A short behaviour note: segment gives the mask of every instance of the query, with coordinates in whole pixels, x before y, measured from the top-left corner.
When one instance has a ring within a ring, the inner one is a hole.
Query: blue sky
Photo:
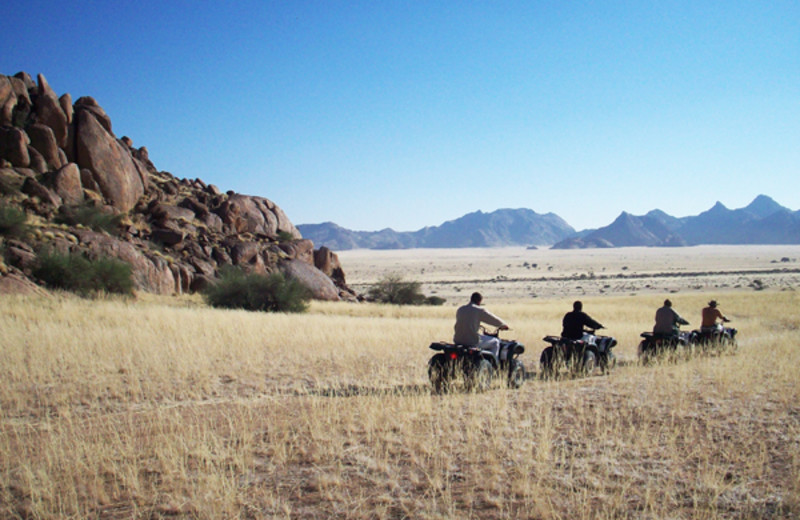
[[[57,93],[94,97],[110,116],[117,136],[129,135],[137,146],[146,146],[156,167],[181,178],[199,178],[226,190],[267,197],[277,203],[295,224],[332,221],[349,229],[410,231],[457,218],[470,211],[525,207],[541,213],[554,212],[578,229],[608,225],[623,209],[636,215],[658,208],[678,217],[700,213],[719,201],[731,208],[743,207],[761,192],[793,210],[800,209],[800,1],[532,1],[528,2],[296,1],[10,1],[3,6],[1,74],[42,73]]]

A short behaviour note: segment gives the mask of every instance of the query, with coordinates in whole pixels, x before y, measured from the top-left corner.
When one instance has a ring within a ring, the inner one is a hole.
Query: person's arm
[[[689,325],[689,322],[680,316],[677,312],[673,310],[674,315],[675,319],[675,323],[682,325]]]
[[[502,330],[508,330],[508,325],[504,321],[487,310],[485,309],[481,309],[482,311],[480,316],[481,322],[483,322],[496,327]]]
[[[603,325],[598,322],[587,315],[585,315],[584,327],[585,326],[586,326],[594,330],[600,329],[604,328]]]

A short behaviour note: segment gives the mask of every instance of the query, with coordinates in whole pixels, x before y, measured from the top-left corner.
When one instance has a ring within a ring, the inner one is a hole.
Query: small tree
[[[205,299],[211,306],[221,308],[242,309],[254,311],[283,312],[302,312],[307,309],[310,296],[308,289],[295,279],[289,278],[278,272],[266,276],[253,273],[246,273],[241,268],[229,267],[222,271],[220,280],[215,284],[209,285],[203,293]]]
[[[79,253],[64,254],[56,252],[45,252],[39,254],[38,264],[32,273],[35,277],[43,281],[46,286],[57,289],[61,289],[77,293],[85,296],[95,292],[104,292],[118,294],[131,294],[133,290],[132,271],[131,266],[125,262],[110,258],[100,258],[96,260],[90,260]]]
[[[123,218],[122,215],[117,215],[108,213],[97,207],[87,204],[73,206],[65,206],[60,209],[60,213],[56,216],[55,222],[70,225],[76,225],[80,224],[96,231],[104,231],[110,234],[116,234],[119,230],[120,224]]]
[[[421,291],[421,283],[414,281],[404,281],[401,275],[396,273],[392,273],[387,275],[376,284],[369,289],[367,295],[368,299],[376,302],[403,305],[439,305],[443,304],[445,300],[439,297],[426,297]]]
[[[26,214],[21,210],[13,206],[2,204],[0,207],[0,234],[10,236],[19,237],[25,234],[28,229]]]

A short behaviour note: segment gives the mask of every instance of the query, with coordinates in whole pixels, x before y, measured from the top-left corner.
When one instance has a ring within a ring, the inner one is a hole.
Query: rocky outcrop
[[[310,290],[315,299],[332,301],[336,301],[340,299],[339,292],[332,280],[317,269],[307,263],[297,259],[281,262],[280,267],[282,272],[288,277],[293,278],[299,281]]]
[[[110,123],[99,116],[93,105],[76,104],[74,122],[75,158],[80,167],[88,169],[103,196],[108,200],[109,204],[123,212],[132,209],[144,193],[147,182],[147,173],[125,146],[116,139],[110,131]]]
[[[179,179],[155,168],[145,147],[135,148],[130,137],[117,138],[112,130],[111,119],[93,97],[80,97],[73,105],[71,94],[57,95],[40,73],[35,84],[27,73],[19,73],[13,77],[0,76],[0,206],[14,206],[24,211],[35,225],[25,238],[3,246],[3,280],[13,272],[15,280],[5,280],[0,287],[21,287],[16,278],[30,276],[40,250],[80,251],[90,257],[115,257],[132,265],[137,290],[166,294],[196,291],[214,282],[224,265],[235,265],[256,273],[282,272],[304,283],[316,297],[324,300],[355,299],[355,294],[346,286],[343,272],[334,253],[314,251],[314,243],[304,238],[277,204],[266,198],[223,191],[198,179]]]

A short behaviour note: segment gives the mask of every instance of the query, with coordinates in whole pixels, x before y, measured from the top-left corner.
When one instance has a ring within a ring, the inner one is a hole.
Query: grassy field
[[[599,292],[582,296],[586,310],[619,339],[620,366],[610,375],[552,382],[531,377],[519,391],[497,387],[485,393],[432,395],[427,384],[428,343],[451,338],[456,300],[431,308],[317,302],[302,316],[210,310],[198,298],[154,298],[86,300],[66,295],[0,297],[0,485],[0,518],[571,518],[800,518],[800,348],[800,299],[792,283],[755,290],[750,286],[715,288],[713,280],[701,289]],[[740,331],[738,353],[689,359],[643,367],[635,363],[639,332],[652,328],[653,314],[667,293],[678,311],[697,326],[701,307],[713,296]],[[535,373],[544,335],[557,333],[576,291],[564,295],[526,299],[493,294],[487,305],[512,325],[508,334],[528,347],[521,359]],[[649,262],[627,259],[628,273]],[[388,263],[374,273],[404,268]],[[351,269],[354,279],[368,275]]]

